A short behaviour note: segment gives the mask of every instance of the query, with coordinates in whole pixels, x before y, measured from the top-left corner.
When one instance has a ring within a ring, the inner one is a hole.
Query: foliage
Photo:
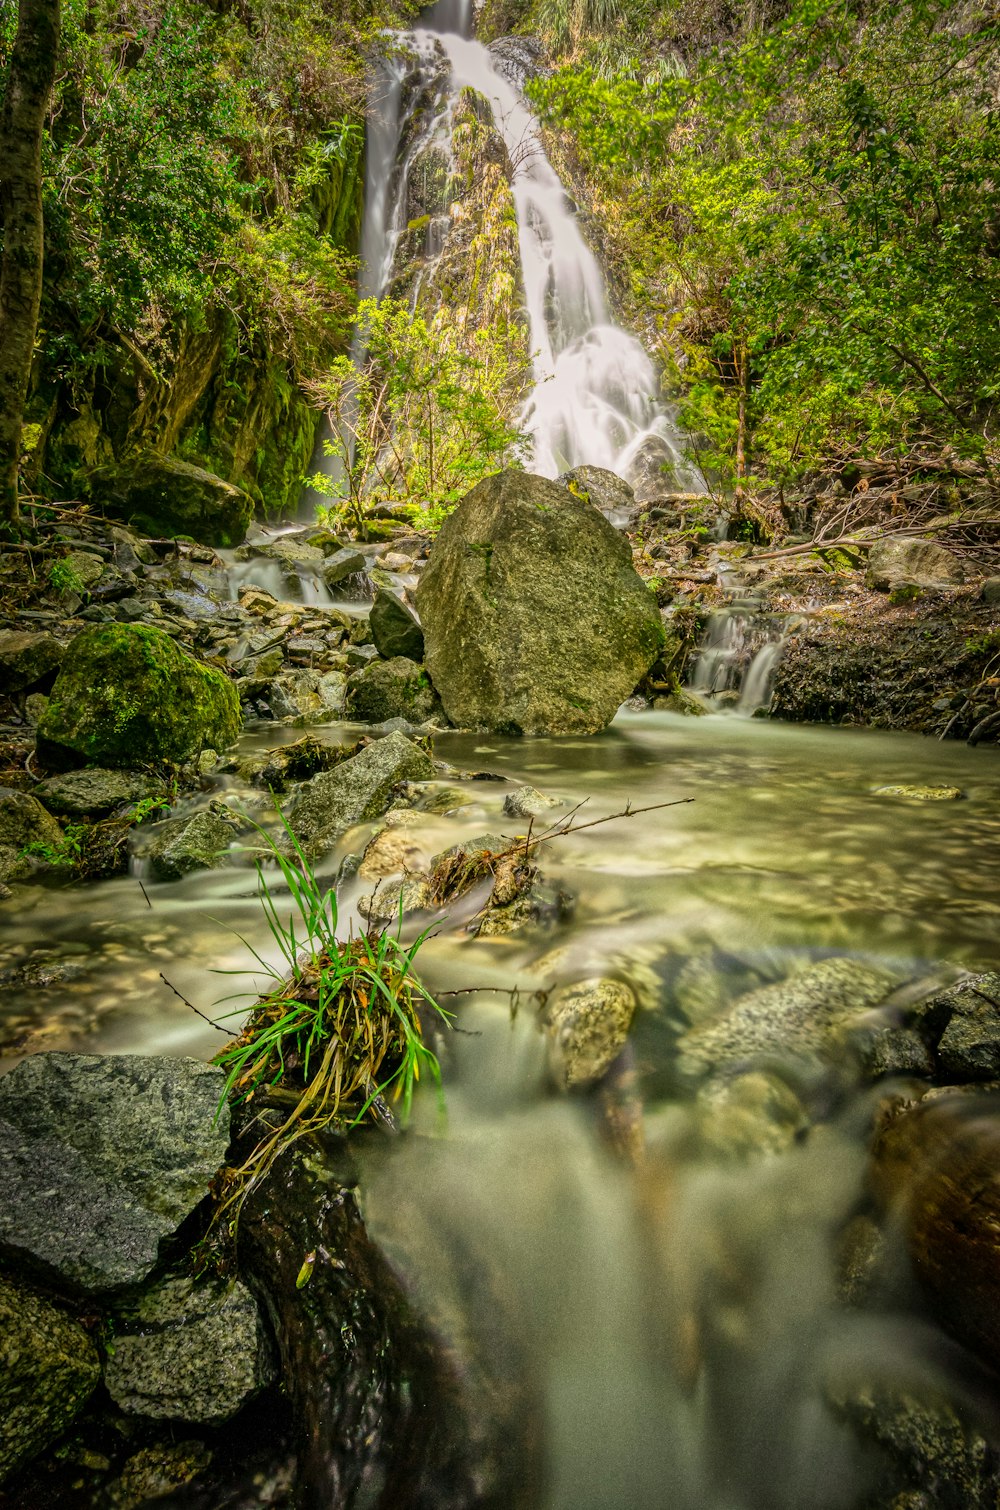
[[[20,853],[22,858],[37,858],[54,867],[75,867],[81,859],[86,826],[81,824],[71,824],[66,826],[60,839],[51,841],[36,841],[23,848]]]
[[[267,1172],[277,1155],[299,1138],[334,1124],[354,1128],[370,1117],[392,1121],[386,1098],[391,1092],[405,1125],[422,1070],[442,1089],[439,1061],[422,1037],[421,1010],[446,1023],[451,1019],[419,982],[412,965],[427,933],[405,947],[397,934],[368,932],[339,941],[337,896],[333,887],[325,890],[286,823],[287,854],[260,828],[268,857],[276,863],[294,911],[285,919],[259,860],[257,866],[260,895],[268,927],[281,955],[282,968],[273,968],[248,944],[259,964],[275,981],[274,989],[262,998],[239,1037],[216,1058],[228,1073],[222,1100],[244,1105],[263,1098],[291,1107],[279,1128],[265,1136],[239,1170],[233,1172],[221,1211],[237,1215],[247,1193]]]
[[[342,502],[361,532],[369,502],[418,502],[429,512],[421,517],[430,523],[439,522],[449,507],[483,477],[517,460],[523,437],[516,418],[517,372],[528,374],[518,332],[490,324],[467,334],[463,345],[454,337],[443,310],[429,322],[397,300],[364,301],[359,308],[359,340],[368,357],[360,369],[349,356],[339,357],[313,391],[328,411],[333,437],[326,451],[339,462],[338,476],[311,478],[311,486]]]
[[[1000,288],[1000,125],[986,87],[998,37],[985,14],[969,9],[958,26],[954,5],[918,0],[903,6],[879,2],[860,13],[818,0],[796,0],[762,27],[678,66],[656,69],[577,67],[533,86],[548,119],[574,131],[585,167],[600,178],[603,198],[625,211],[615,216],[636,301],[659,308],[664,366],[703,465],[740,489],[793,482],[832,456],[904,450],[919,441],[978,455],[994,429],[1000,384],[1000,331],[994,315]],[[696,10],[693,3],[668,7],[678,36],[678,17]]]
[[[55,591],[61,593],[71,593],[80,596],[86,594],[87,589],[84,580],[70,562],[65,560],[56,560],[51,563],[47,576],[49,586]]]

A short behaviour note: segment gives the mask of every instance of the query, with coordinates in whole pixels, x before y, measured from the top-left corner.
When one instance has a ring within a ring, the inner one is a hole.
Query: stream
[[[399,1144],[367,1143],[362,1152],[362,1203],[372,1231],[392,1256],[417,1252],[415,1281],[430,1308],[450,1304],[448,1254],[471,1252],[485,1279],[461,1304],[490,1305],[488,1275],[500,1269],[510,1296],[503,1323],[523,1332],[543,1403],[548,1476],[532,1502],[542,1510],[609,1510],[666,1505],[716,1510],[849,1506],[864,1485],[865,1455],[822,1404],[832,1378],[878,1370],[967,1390],[941,1333],[915,1311],[853,1314],[837,1302],[834,1258],[839,1232],[862,1193],[873,1088],[857,1088],[808,1137],[774,1156],[746,1161],[711,1154],[692,1136],[700,1111],[674,1075],[676,1033],[685,1021],[826,955],[847,955],[885,968],[902,983],[1000,965],[1000,763],[997,752],[866,731],[819,729],[624,712],[604,734],[587,740],[438,735],[434,753],[462,771],[448,813],[420,813],[407,833],[428,855],[465,836],[524,828],[501,814],[510,787],[527,782],[594,817],[689,797],[692,801],[561,838],[547,847],[545,877],[576,898],[573,917],[495,940],[469,938],[460,916],[445,920],[419,956],[425,981],[435,990],[521,986],[521,1008],[487,990],[458,1000],[458,1026],[443,1049],[448,1121],[439,1122],[431,1095],[421,1101],[415,1134]],[[269,957],[252,871],[238,865],[163,885],[131,876],[73,889],[24,888],[0,913],[0,964],[7,982],[4,1015],[28,1031],[26,1048],[210,1055],[222,1039],[161,982],[160,974],[209,1017],[246,1009],[231,994],[256,990],[248,944]],[[598,973],[629,980],[641,1003],[631,1038],[648,1155],[637,1172],[604,1149],[592,1099],[554,1095],[530,991]],[[873,791],[903,782],[959,785],[963,800],[922,803]],[[218,776],[206,795],[250,806],[261,796]],[[364,885],[355,878],[341,888],[342,928],[348,929]],[[262,749],[299,731],[250,729],[241,749]],[[350,832],[323,872],[362,848],[371,826]],[[319,731],[324,740],[347,740],[354,731],[337,724]]]

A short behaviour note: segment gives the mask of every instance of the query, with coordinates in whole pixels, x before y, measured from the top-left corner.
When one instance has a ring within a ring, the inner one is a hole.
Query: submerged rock
[[[34,789],[37,795],[52,813],[75,817],[83,816],[103,817],[126,805],[133,805],[149,797],[161,795],[165,790],[164,784],[153,777],[136,771],[87,768],[58,774],[43,781]]]
[[[656,659],[664,639],[656,602],[633,568],[629,545],[589,502],[544,479],[509,470],[481,481],[443,524],[417,588],[417,607],[424,628],[427,670],[453,724],[512,733],[590,733],[604,728]]]
[[[395,786],[403,780],[423,781],[433,775],[433,765],[429,757],[402,734],[394,733],[377,741],[330,771],[318,774],[304,787],[287,815],[293,832],[310,854],[321,854],[333,846],[352,824],[380,817],[389,805]]]
[[[36,1455],[65,1431],[100,1381],[100,1362],[95,1344],[85,1329],[59,1308],[20,1281],[0,1275],[0,1481]]]
[[[936,786],[935,785],[903,784],[884,785],[872,788],[872,794],[878,796],[902,798],[919,801],[937,801],[956,800],[964,797],[964,792],[957,787],[945,785]]]
[[[939,544],[924,538],[902,537],[879,540],[871,549],[866,579],[868,587],[881,591],[896,591],[902,588],[938,589],[958,587],[964,582],[964,573],[959,559]]]
[[[266,1335],[252,1294],[239,1281],[197,1281],[184,1277],[167,1279],[144,1293],[136,1304],[116,1318],[105,1373],[105,1385],[116,1404],[128,1414],[216,1425],[229,1420],[273,1375]]]
[[[87,491],[109,513],[133,523],[140,530],[152,537],[186,535],[203,544],[226,547],[240,544],[253,517],[253,502],[247,493],[200,467],[150,452],[92,472],[87,479]]]
[[[715,1153],[736,1158],[783,1153],[809,1128],[809,1118],[798,1096],[780,1077],[772,1073],[750,1072],[732,1078],[708,1082],[699,1092],[697,1100],[698,1125],[703,1143]]]
[[[160,1241],[170,1235],[201,1200],[225,1156],[229,1138],[229,1106],[219,1107],[225,1079],[222,1069],[192,1059],[42,1053],[26,1059],[0,1080],[0,1134],[6,1155],[0,1165],[0,1252],[76,1289],[101,1293],[140,1283],[158,1262]]]
[[[37,733],[39,754],[45,763],[57,770],[89,763],[125,769],[142,762],[182,762],[209,746],[220,751],[233,743],[240,732],[239,700],[233,685],[219,672],[199,663],[180,649],[166,632],[149,626],[108,624],[85,630],[71,642]]]
[[[546,1003],[544,1021],[550,1045],[550,1064],[557,1079],[566,1089],[579,1089],[595,1083],[610,1067],[625,1045],[636,1006],[635,996],[626,984],[613,979],[595,978],[560,987]]]
[[[550,809],[559,805],[558,799],[546,795],[531,786],[523,786],[506,795],[503,806],[504,814],[511,817],[526,819],[542,816]]]
[[[424,638],[423,631],[417,618],[398,595],[384,588],[380,588],[373,603],[369,618],[372,639],[380,655],[388,659],[400,656],[419,663],[424,659]]]
[[[896,984],[886,972],[848,958],[832,958],[808,967],[780,983],[764,987],[739,999],[725,1017],[695,1026],[679,1039],[678,1068],[683,1075],[699,1076],[715,1068],[763,1057],[786,1058],[791,1057],[824,1058],[842,1042],[853,1020],[885,999]]]
[[[348,717],[364,722],[379,724],[395,718],[402,718],[413,724],[419,724],[441,713],[440,701],[423,667],[401,655],[386,661],[378,660],[351,675],[347,688],[346,710]]]

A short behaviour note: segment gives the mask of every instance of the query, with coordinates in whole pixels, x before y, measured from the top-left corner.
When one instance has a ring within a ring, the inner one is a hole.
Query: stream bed
[[[525,782],[558,799],[554,820],[583,803],[576,822],[663,803],[682,803],[560,837],[543,846],[543,876],[574,899],[571,916],[490,940],[464,931],[470,909],[443,919],[418,958],[432,991],[478,991],[450,999],[458,1028],[441,1051],[448,1113],[442,1122],[431,1094],[420,1098],[413,1132],[400,1142],[369,1138],[359,1150],[362,1204],[370,1229],[434,1313],[461,1314],[498,1349],[513,1336],[539,1402],[545,1469],[522,1501],[543,1510],[606,1510],[666,1506],[695,1510],[844,1507],[864,1503],[871,1459],[829,1399],[878,1374],[966,1399],[988,1417],[993,1408],[968,1354],[949,1342],[915,1300],[849,1310],[841,1299],[837,1257],[845,1229],[862,1198],[873,1104],[885,1087],[859,1083],[780,1152],[740,1154],[704,1136],[704,1109],[675,1073],[677,1035],[745,994],[832,955],[884,969],[906,989],[1000,966],[1000,754],[911,736],[626,712],[603,734],[587,740],[436,735],[433,753],[457,769],[453,806],[414,815],[405,837],[426,854],[482,833],[518,834],[525,822],[502,815],[504,796]],[[26,887],[0,913],[6,1039],[16,1048],[212,1055],[223,1041],[175,992],[209,1016],[241,1011],[263,977],[246,972],[270,948],[249,860],[160,885],[135,874],[85,887]],[[628,1061],[628,1115],[640,1119],[645,1153],[636,1166],[608,1149],[600,1094],[564,1097],[552,1090],[533,992],[599,974],[628,980],[639,1002]],[[876,791],[905,784],[959,787],[961,799],[926,802]],[[200,796],[248,807],[262,796],[216,776]],[[359,854],[374,825],[350,832],[322,871],[332,879],[346,854]],[[371,883],[352,878],[339,888],[344,931]],[[241,751],[262,750],[299,732],[262,726],[245,734]],[[332,724],[319,737],[347,742],[352,728]]]

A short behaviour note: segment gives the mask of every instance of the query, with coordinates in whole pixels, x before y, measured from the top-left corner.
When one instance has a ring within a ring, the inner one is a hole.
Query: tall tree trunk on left
[[[43,274],[42,136],[55,76],[60,32],[60,0],[19,0],[19,19],[0,119],[0,227],[3,243],[0,259],[0,526],[15,532],[18,525],[18,472],[22,422],[36,334]]]

